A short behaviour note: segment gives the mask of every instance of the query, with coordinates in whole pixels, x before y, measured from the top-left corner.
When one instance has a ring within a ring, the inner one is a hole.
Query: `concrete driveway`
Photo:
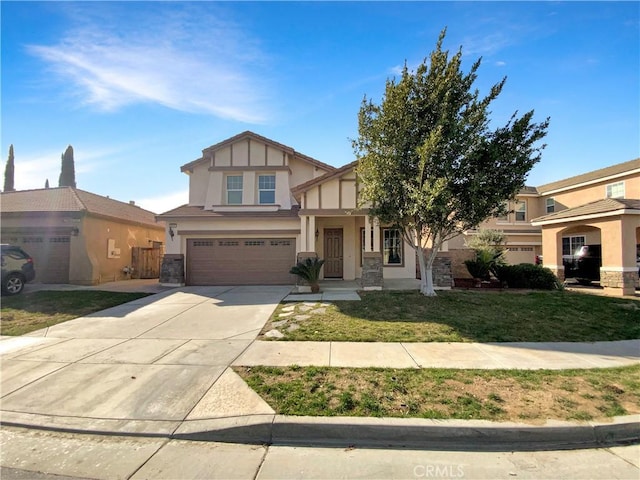
[[[175,433],[182,424],[230,417],[275,413],[228,366],[251,344],[279,302],[291,289],[286,286],[188,287],[164,292],[38,331],[23,337],[3,337],[0,343],[2,366],[2,421],[6,424],[77,430],[165,435]]]

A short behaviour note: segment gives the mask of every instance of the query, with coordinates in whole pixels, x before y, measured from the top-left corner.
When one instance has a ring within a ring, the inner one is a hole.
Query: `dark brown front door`
[[[324,229],[324,250],[325,254],[324,275],[325,278],[343,278],[343,229],[332,228],[334,229]]]

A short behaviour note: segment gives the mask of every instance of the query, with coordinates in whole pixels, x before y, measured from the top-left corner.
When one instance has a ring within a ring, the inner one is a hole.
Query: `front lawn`
[[[366,369],[319,367],[289,367],[283,368],[258,366],[254,367],[235,367],[235,371],[279,414],[314,416],[362,416],[449,419],[467,419],[537,423],[550,419],[576,421],[603,420],[616,416],[640,413],[640,366],[586,370],[490,370],[420,369]]]
[[[640,301],[596,296],[570,292],[512,291],[503,292],[443,291],[435,297],[424,297],[416,291],[395,291],[361,292],[362,301],[341,301],[330,304],[280,304],[263,330],[262,334],[275,329],[284,335],[283,340],[308,341],[418,342],[581,342],[623,340],[640,338]]]
[[[150,295],[146,293],[130,293],[99,291],[79,290],[81,291],[41,291],[9,297],[2,297],[0,329],[0,335],[21,335],[92,313],[141,298]]]

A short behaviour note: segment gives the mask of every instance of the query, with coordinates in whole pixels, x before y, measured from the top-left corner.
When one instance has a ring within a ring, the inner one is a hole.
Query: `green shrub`
[[[299,262],[291,268],[289,273],[296,275],[307,282],[311,286],[311,290],[315,293],[319,291],[319,282],[321,269],[325,261],[316,257],[311,257]]]
[[[470,274],[474,278],[489,281],[491,272],[495,275],[495,269],[505,264],[504,256],[504,252],[488,249],[478,249],[475,251],[476,257],[474,260],[467,260],[464,262]]]
[[[537,265],[524,263],[517,265],[505,265],[499,266],[494,269],[494,273],[501,283],[511,288],[523,288],[547,290],[560,289],[560,283],[555,275],[547,268]]]

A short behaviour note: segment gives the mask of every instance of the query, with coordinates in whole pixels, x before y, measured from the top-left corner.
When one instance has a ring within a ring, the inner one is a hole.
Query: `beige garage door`
[[[292,284],[296,282],[288,272],[295,263],[295,239],[187,239],[187,285],[243,285],[276,284]]]
[[[68,236],[32,236],[18,237],[16,243],[22,247],[27,253],[33,257],[36,273],[36,277],[34,281],[40,283],[69,283],[70,245],[70,237]]]

